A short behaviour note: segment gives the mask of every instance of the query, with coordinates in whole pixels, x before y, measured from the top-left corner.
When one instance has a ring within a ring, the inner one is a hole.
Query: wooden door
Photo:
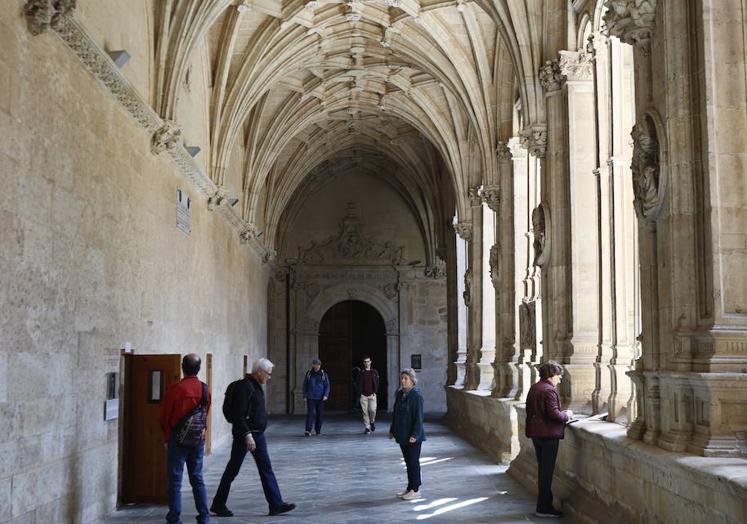
[[[326,409],[347,411],[351,408],[352,394],[352,379],[351,375],[352,367],[351,353],[352,335],[352,301],[346,301],[333,306],[324,316],[320,324],[319,345],[319,357],[322,362],[323,369],[328,373],[330,380],[330,396]],[[308,366],[310,370],[311,363],[309,361]]]
[[[122,503],[167,503],[167,457],[159,422],[161,402],[168,386],[181,380],[181,355],[176,354],[162,355],[140,355],[126,354],[125,359],[125,415],[123,421],[123,456]]]

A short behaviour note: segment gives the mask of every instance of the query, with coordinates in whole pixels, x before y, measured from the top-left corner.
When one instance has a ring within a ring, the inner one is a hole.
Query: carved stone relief
[[[560,70],[567,80],[572,81],[592,80],[592,56],[585,52],[559,51],[559,64]]]
[[[182,135],[182,130],[175,122],[171,121],[165,120],[162,126],[153,133],[151,144],[151,150],[153,154],[158,154],[168,149],[172,149],[176,147],[181,139]]]
[[[480,194],[480,186],[475,186],[468,189],[468,197],[471,207],[480,207],[482,202]]]
[[[520,335],[520,348],[523,350],[529,349],[534,351],[536,346],[536,337],[535,302],[524,302],[519,307]]]
[[[501,248],[498,242],[491,247],[490,252],[489,260],[490,274],[491,281],[494,286],[497,290],[500,286],[501,274]]]
[[[471,289],[471,269],[467,269],[464,274],[464,290],[462,294],[464,302],[466,307],[470,308],[472,304]]]
[[[607,0],[603,5],[608,9],[603,18],[605,31],[608,35],[617,37],[623,42],[639,47],[645,55],[650,54],[651,46],[651,38],[654,30],[657,4],[657,0]]]
[[[76,0],[28,0],[24,7],[24,14],[26,17],[29,32],[34,35],[38,35],[46,31],[51,27],[55,27],[61,17],[69,15],[76,6]]]
[[[539,80],[544,89],[547,93],[551,93],[557,91],[562,87],[565,77],[560,68],[559,62],[556,58],[552,60],[546,61],[544,65],[539,68]]]
[[[433,264],[425,268],[424,272],[425,276],[435,279],[446,278],[446,262],[437,256]]]
[[[501,195],[500,186],[496,185],[487,185],[489,186],[484,186],[481,192],[482,199],[493,212],[499,212],[501,199]]]
[[[654,126],[647,116],[643,123],[637,123],[633,128],[631,135],[634,143],[631,167],[634,195],[634,207],[639,218],[652,220],[656,218],[661,205],[663,194],[660,174],[659,147]]]
[[[464,221],[453,224],[454,229],[457,235],[463,240],[470,241],[472,237],[472,225],[471,221]]]
[[[352,262],[372,264],[392,264],[396,265],[402,263],[404,253],[404,247],[395,245],[392,241],[379,242],[373,239],[362,237],[361,228],[357,208],[352,202],[347,205],[347,213],[342,223],[340,234],[329,238],[321,243],[312,240],[309,248],[299,248],[299,260],[306,264],[348,264]]]
[[[546,156],[547,144],[547,133],[545,125],[533,125],[535,126],[530,126],[521,131],[520,136],[521,146],[529,151],[529,153],[538,158],[543,158]]]
[[[536,266],[541,266],[545,264],[549,258],[549,237],[547,229],[548,221],[547,213],[544,205],[541,204],[532,211],[532,225],[534,240],[533,239],[534,259],[533,264]]]

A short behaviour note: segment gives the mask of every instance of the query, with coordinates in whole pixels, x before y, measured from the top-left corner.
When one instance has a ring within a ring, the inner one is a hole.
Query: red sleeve
[[[560,400],[557,391],[551,390],[545,393],[544,403],[545,405],[545,418],[559,422],[566,422],[568,418],[566,413],[560,410]]]

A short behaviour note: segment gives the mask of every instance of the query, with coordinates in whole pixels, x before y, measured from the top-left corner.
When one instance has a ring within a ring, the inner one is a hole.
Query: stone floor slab
[[[267,433],[270,453],[284,499],[297,504],[297,510],[283,516],[269,517],[254,462],[249,455],[229,495],[228,506],[236,515],[231,518],[212,517],[211,522],[220,524],[259,523],[267,522],[335,524],[380,523],[415,521],[429,523],[519,523],[548,521],[534,516],[534,497],[507,475],[505,466],[491,464],[483,454],[437,421],[426,422],[427,439],[422,448],[422,500],[402,502],[394,496],[406,486],[406,474],[399,447],[387,438],[388,422],[382,420],[378,431],[372,436],[365,436],[358,421],[345,417],[334,417],[326,422],[321,436],[304,437],[302,418],[284,417],[272,419]],[[157,506],[124,507],[108,516],[100,524],[152,524],[165,522],[166,507]],[[205,479],[211,501],[227,460],[230,446],[224,445],[205,460]],[[182,497],[184,510],[183,523],[196,522],[191,490],[185,472]]]

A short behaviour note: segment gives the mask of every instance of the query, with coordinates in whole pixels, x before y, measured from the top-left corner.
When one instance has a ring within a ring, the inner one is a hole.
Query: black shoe
[[[317,436],[319,436],[321,433],[321,431],[316,431],[315,434]]]
[[[309,437],[311,435],[310,431],[305,431],[304,434],[304,436]]]
[[[544,518],[561,518],[563,515],[563,513],[552,508],[547,510],[541,511],[536,511],[535,514],[537,517]]]
[[[371,432],[372,431],[368,428],[366,428],[364,432],[364,434],[370,434]]]
[[[373,423],[371,423],[371,432],[374,432],[375,430],[375,424]]]
[[[283,514],[291,511],[296,508],[296,505],[291,503],[283,503],[282,505],[274,509],[270,509],[269,515],[272,516]]]
[[[223,517],[233,517],[234,513],[227,508],[228,507],[217,508],[213,506],[210,507],[210,512],[216,516]]]

